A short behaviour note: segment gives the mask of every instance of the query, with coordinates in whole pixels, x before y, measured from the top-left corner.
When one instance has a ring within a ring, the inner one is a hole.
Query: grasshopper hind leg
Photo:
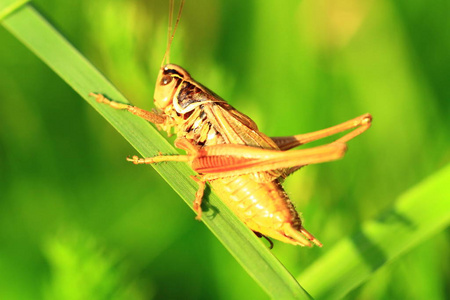
[[[358,117],[334,126],[324,129],[309,133],[296,135],[292,136],[278,137],[273,137],[271,138],[277,145],[281,150],[287,150],[324,138],[352,129],[353,130],[331,143],[345,143],[359,135],[371,127],[372,117],[370,114],[365,114]]]

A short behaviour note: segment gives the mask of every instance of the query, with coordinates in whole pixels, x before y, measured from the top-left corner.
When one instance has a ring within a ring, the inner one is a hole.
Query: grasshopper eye
[[[166,85],[170,83],[171,81],[172,83],[173,77],[170,75],[165,75],[161,80],[161,85]]]

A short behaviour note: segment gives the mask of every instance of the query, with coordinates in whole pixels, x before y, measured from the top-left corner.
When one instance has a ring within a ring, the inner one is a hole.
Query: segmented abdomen
[[[254,181],[250,175],[241,175],[209,181],[214,190],[235,214],[253,231],[293,244],[299,244],[297,240],[289,235],[293,230],[298,231],[301,229],[301,221],[293,205],[277,180],[270,182],[262,183]]]

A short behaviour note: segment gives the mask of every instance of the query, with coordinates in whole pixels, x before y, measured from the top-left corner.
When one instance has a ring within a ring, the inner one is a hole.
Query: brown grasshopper
[[[303,246],[322,245],[315,237],[304,228],[298,213],[282,187],[281,181],[298,169],[306,165],[331,161],[342,158],[347,148],[345,143],[370,128],[372,118],[370,114],[366,114],[332,127],[314,132],[292,136],[280,137],[269,137],[259,131],[257,125],[246,115],[238,111],[213,92],[193,79],[188,72],[178,65],[165,63],[170,51],[170,46],[179,21],[183,4],[182,0],[174,29],[169,28],[169,41],[156,83],[154,101],[157,111],[151,112],[133,106],[112,101],[99,94],[90,93],[98,102],[106,104],[116,109],[126,110],[152,123],[169,134],[173,129],[177,136],[175,146],[186,151],[187,155],[158,156],[146,158],[133,157],[126,159],[136,164],[150,164],[166,161],[187,162],[198,175],[194,178],[199,184],[193,206],[200,221],[202,212],[201,207],[205,186],[208,182],[213,190],[244,223],[259,236],[271,237],[287,243]],[[287,151],[292,148],[351,129],[354,129],[342,137],[328,144],[307,149]],[[170,11],[169,24],[172,18]]]

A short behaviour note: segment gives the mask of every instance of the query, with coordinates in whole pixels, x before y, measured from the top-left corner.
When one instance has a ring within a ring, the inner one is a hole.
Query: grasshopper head
[[[179,66],[172,64],[167,64],[161,68],[157,79],[156,84],[154,95],[154,102],[156,107],[163,110],[169,105],[173,103],[174,98],[176,95],[178,89],[183,81],[188,80],[191,78],[188,72]]]

